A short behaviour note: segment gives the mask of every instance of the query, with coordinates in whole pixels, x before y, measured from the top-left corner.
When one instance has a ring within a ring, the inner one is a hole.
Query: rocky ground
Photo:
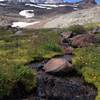
[[[83,79],[82,78],[82,77],[77,76],[76,73],[72,72],[70,72],[71,74],[64,75],[64,78],[62,73],[58,75],[60,75],[61,76],[50,75],[43,72],[39,72],[38,75],[38,85],[36,90],[36,94],[31,95],[29,98],[23,100],[95,100],[96,92],[95,86],[94,88],[91,84],[89,84],[85,83]]]

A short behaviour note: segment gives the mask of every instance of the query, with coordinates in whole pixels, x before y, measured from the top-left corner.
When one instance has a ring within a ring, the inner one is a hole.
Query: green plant
[[[31,90],[36,86],[36,76],[35,78],[36,74],[36,73],[27,67],[23,65],[17,65],[12,62],[13,63],[6,63],[9,65],[4,64],[3,63],[1,67],[0,65],[0,70],[1,68],[0,73],[0,98],[3,98],[5,96],[9,96],[9,95],[12,91],[12,90],[17,84],[19,82],[25,87],[25,91],[29,92]]]
[[[9,63],[6,64],[8,65],[4,64],[0,65],[0,95],[1,99],[2,97],[7,95],[8,96],[11,92],[14,87],[15,86],[16,86],[18,82],[22,83],[25,88],[26,91],[29,91],[33,89],[36,85],[36,79],[35,75],[36,77],[36,72],[23,65],[19,65],[15,64],[12,62],[11,64]]]
[[[16,65],[15,67],[14,65],[15,78],[17,81],[18,82],[22,83],[25,88],[26,91],[30,91],[31,90],[35,87],[36,87],[36,79],[35,75],[36,77],[36,72],[35,71],[30,69],[26,66],[21,65],[23,66],[20,65]]]
[[[77,71],[81,73],[82,73],[82,74],[87,82],[90,83],[94,84],[97,88],[98,90],[98,94],[96,98],[96,100],[100,100],[100,46],[92,46],[94,47],[80,48],[76,49],[74,53],[75,53],[75,55],[73,59],[73,64],[74,64]]]

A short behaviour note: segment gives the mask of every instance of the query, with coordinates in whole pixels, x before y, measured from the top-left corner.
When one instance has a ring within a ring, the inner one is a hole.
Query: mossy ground
[[[95,85],[98,91],[98,93],[96,97],[96,100],[100,100],[100,33],[96,34],[96,43],[92,46],[83,48],[79,48],[74,50],[74,54],[75,54],[73,59],[73,63],[77,71],[82,74],[86,82],[91,83]]]
[[[22,35],[15,35],[13,31],[12,31],[13,29],[8,30],[3,28],[1,28],[0,31],[0,98],[1,98],[6,95],[9,95],[14,86],[19,82],[23,84],[25,88],[26,91],[30,91],[32,89],[36,86],[36,80],[35,75],[36,77],[36,71],[34,71],[30,69],[26,66],[24,66],[28,63],[37,59],[37,60],[42,59],[47,59],[57,55],[61,55],[63,52],[59,45],[58,41],[59,33],[53,30],[24,30],[22,31]]]

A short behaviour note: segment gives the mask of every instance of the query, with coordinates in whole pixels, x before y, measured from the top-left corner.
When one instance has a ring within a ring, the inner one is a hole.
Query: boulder
[[[44,65],[43,70],[44,68],[45,72],[49,72],[53,73],[63,71],[63,72],[67,72],[71,70],[73,68],[72,64],[68,62],[65,58],[54,58],[50,60]]]
[[[71,39],[71,45],[74,47],[85,47],[91,45],[95,42],[95,35],[93,34],[81,34],[83,35],[78,35],[72,38]]]

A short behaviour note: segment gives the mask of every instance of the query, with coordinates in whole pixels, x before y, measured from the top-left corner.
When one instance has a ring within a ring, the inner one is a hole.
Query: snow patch
[[[38,4],[38,5],[46,7],[55,7],[53,8],[58,7],[60,6],[53,4],[52,4]]]
[[[75,10],[79,10],[79,8],[74,7],[73,9]]]
[[[4,0],[0,0],[0,2],[6,1]]]
[[[24,28],[31,25],[34,25],[41,22],[39,21],[35,21],[37,22],[30,22],[32,23],[24,22],[13,22],[13,25],[12,23],[11,27],[15,27]]]
[[[35,4],[27,3],[24,5],[28,6],[40,8],[49,9],[61,7],[67,6],[63,4]]]
[[[23,16],[27,18],[31,18],[34,17],[34,10],[22,10],[20,13],[19,11],[19,15]]]
[[[36,8],[47,9],[52,9],[52,8],[44,6],[42,6],[38,4],[32,4],[28,3],[30,4],[25,4],[25,6],[38,7]]]

